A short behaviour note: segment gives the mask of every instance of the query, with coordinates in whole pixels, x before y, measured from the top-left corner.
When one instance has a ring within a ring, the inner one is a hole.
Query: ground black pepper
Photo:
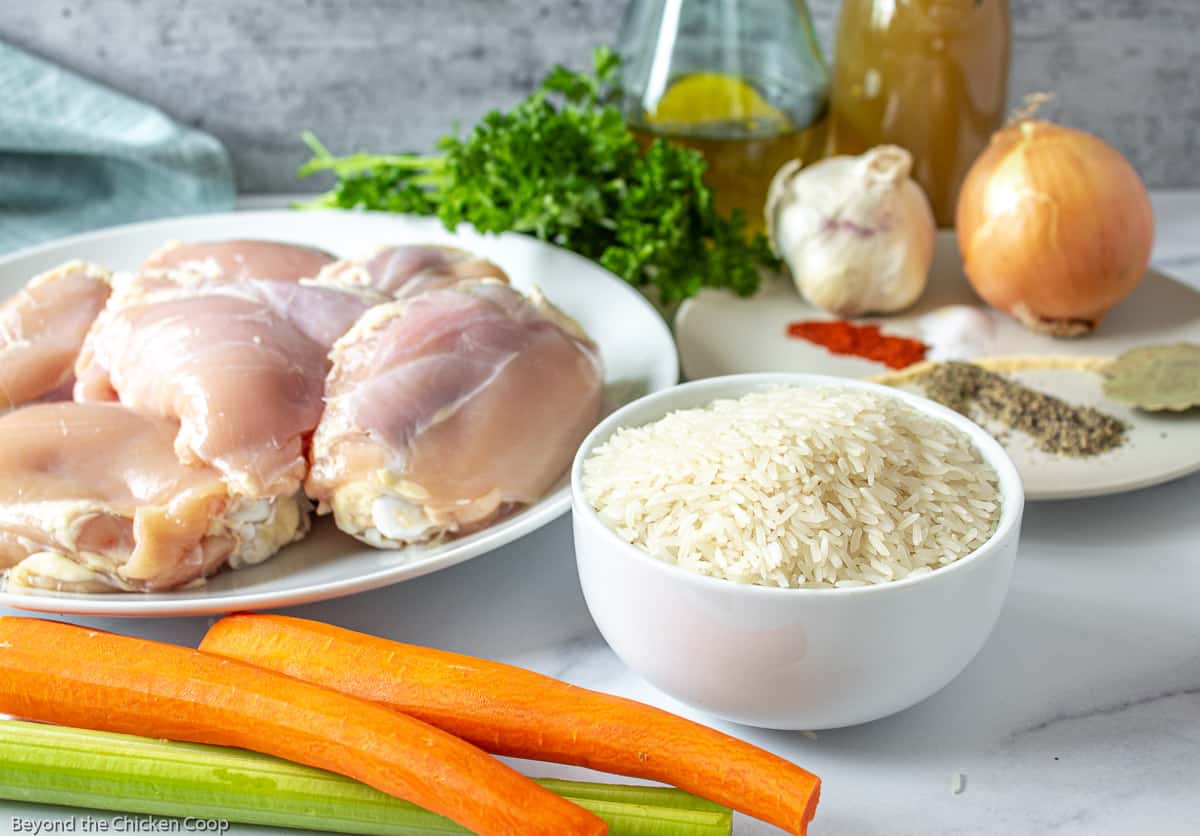
[[[954,361],[938,363],[915,379],[927,396],[969,417],[977,411],[1009,428],[1031,436],[1041,450],[1049,453],[1081,457],[1100,455],[1119,447],[1125,442],[1127,426],[1120,420],[1091,407],[1077,407],[971,363]]]

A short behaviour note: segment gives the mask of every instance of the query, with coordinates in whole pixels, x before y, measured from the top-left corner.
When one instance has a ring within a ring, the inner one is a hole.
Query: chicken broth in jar
[[[952,227],[959,189],[969,167],[1004,121],[1009,68],[1010,32],[1008,0],[907,0],[898,4],[889,0],[844,0],[838,25],[829,139],[829,154],[860,154],[879,144],[894,144],[906,148],[915,156],[914,176],[927,193],[940,226]]]

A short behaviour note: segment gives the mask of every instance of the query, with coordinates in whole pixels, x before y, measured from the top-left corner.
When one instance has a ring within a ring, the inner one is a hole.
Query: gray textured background
[[[490,107],[509,104],[528,91],[554,62],[586,66],[592,46],[612,39],[624,3],[614,0],[187,0],[0,0],[0,37],[154,103],[172,115],[218,135],[233,152],[242,191],[293,191],[321,184],[297,182],[292,172],[307,155],[296,137],[302,128],[314,129],[334,151],[423,149],[458,122],[466,126]],[[1014,63],[1010,101],[1032,90],[1056,90],[1060,99],[1046,114],[1103,135],[1122,149],[1153,187],[1200,187],[1200,0],[1011,0],[1014,18]],[[829,49],[837,0],[809,0],[823,44]]]

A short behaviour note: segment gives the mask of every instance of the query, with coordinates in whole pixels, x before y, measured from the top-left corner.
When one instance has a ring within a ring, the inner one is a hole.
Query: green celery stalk
[[[221,819],[239,823],[385,836],[468,832],[445,818],[341,776],[249,751],[10,720],[0,720],[0,799],[153,815]],[[608,823],[611,836],[729,836],[733,822],[729,809],[670,788],[614,785],[545,779],[538,783],[598,815]]]
[[[729,813],[729,808],[671,787],[642,786],[638,787],[590,782],[582,782],[557,779],[537,779],[537,783],[551,791],[574,800],[611,801],[619,804],[631,799],[630,790],[637,790],[636,796],[639,803],[649,806],[716,813]]]

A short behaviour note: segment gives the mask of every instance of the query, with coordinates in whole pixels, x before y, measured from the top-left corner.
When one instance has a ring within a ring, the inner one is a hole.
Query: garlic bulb
[[[913,304],[925,288],[933,255],[936,228],[929,202],[919,186],[910,179],[912,156],[902,148],[884,145],[859,156],[836,156],[805,167],[797,160],[782,166],[771,184],[765,209],[768,232],[775,252],[787,263],[799,291],[815,306],[840,316],[895,312]]]

